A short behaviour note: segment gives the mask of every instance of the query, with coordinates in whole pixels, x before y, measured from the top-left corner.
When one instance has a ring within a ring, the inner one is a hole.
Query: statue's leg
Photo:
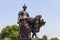
[[[32,37],[33,38],[34,38],[35,32],[33,32]]]
[[[35,37],[38,38],[36,33],[35,32]]]

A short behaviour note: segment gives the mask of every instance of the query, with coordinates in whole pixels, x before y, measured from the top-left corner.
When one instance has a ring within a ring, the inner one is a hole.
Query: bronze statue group
[[[37,15],[37,16],[33,18],[29,16],[29,15],[26,11],[27,7],[24,3],[23,10],[24,11],[20,11],[18,14],[18,22],[17,22],[19,25],[19,34],[20,32],[19,38],[31,38],[31,31],[32,33],[32,39],[35,35],[36,38],[38,38],[36,33],[38,33],[40,29],[43,25],[45,25],[46,22],[44,20],[41,15]]]

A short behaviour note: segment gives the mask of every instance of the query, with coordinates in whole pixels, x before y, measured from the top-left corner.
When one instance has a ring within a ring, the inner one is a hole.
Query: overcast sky
[[[60,35],[60,0],[0,0],[0,31],[6,26],[8,25],[17,24],[17,20],[18,12],[22,10],[22,5],[23,7],[24,3],[26,4],[28,8],[27,7],[27,11],[31,17],[35,17],[37,15],[42,15],[43,17],[46,21],[46,25],[41,27],[40,32],[39,31],[38,35],[40,39],[43,35],[47,35],[48,37],[49,38],[54,37],[58,37],[59,39]]]

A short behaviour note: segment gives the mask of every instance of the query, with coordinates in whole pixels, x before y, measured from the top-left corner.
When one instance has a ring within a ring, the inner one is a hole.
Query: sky
[[[23,10],[22,9],[22,7],[24,4],[25,3],[28,8],[27,7],[27,11],[31,17],[35,17],[37,15],[43,15],[41,16],[45,19],[46,23],[45,26],[42,26],[39,33],[37,33],[38,37],[41,38],[42,38],[43,35],[47,35],[49,37],[47,38],[56,37],[60,38],[60,0],[0,0],[0,33],[2,29],[8,25],[18,24],[17,23],[17,19],[19,11]]]

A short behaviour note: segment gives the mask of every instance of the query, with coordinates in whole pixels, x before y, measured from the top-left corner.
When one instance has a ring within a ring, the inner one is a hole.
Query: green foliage
[[[1,40],[1,32],[0,34],[0,40]]]
[[[4,39],[11,39],[9,38],[14,39],[18,39],[19,35],[19,30],[18,32],[19,28],[17,25],[8,26],[10,25],[7,26],[4,28],[3,29],[1,32],[1,35],[2,39],[6,40]]]
[[[19,36],[19,27],[17,25],[13,25],[9,26],[10,25],[6,26],[7,27],[3,28],[0,34],[0,40],[17,40]],[[44,39],[42,40],[48,40],[47,36],[45,35],[44,34],[42,38]],[[60,40],[56,37],[52,38],[49,40]]]
[[[60,40],[56,37],[52,38],[49,40]]]
[[[2,39],[3,40],[11,40],[11,38],[4,37],[6,38]]]
[[[8,37],[10,33],[9,32],[9,26],[5,26],[7,27],[5,28],[1,31],[1,36],[2,38],[7,37]]]
[[[43,35],[43,40],[48,40],[48,39],[46,35]]]

